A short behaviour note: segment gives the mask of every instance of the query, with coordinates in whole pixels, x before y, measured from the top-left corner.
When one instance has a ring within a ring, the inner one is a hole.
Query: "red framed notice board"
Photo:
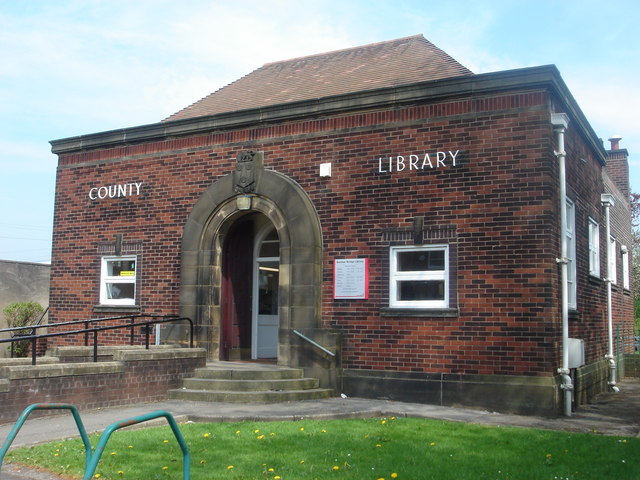
[[[368,299],[369,281],[369,258],[357,258],[353,259],[334,259],[334,299]]]

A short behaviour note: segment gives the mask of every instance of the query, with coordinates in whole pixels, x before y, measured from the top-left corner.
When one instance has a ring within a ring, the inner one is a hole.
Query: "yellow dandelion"
[[[552,458],[552,454],[548,453],[547,455],[546,453],[546,458]]]
[[[299,462],[300,464],[304,464],[305,462],[305,460],[300,460]]]
[[[270,472],[274,472],[275,471],[274,468],[268,468],[268,470],[266,471]]]
[[[326,429],[322,429],[321,432],[322,433],[327,433],[327,430]]]
[[[381,423],[383,425],[387,424],[386,423],[386,420],[382,420]]]
[[[340,467],[336,465],[332,467],[333,471],[338,471]]]
[[[238,435],[242,432],[239,430],[238,430],[234,433],[237,435]]]
[[[54,453],[54,457],[58,457],[60,455],[58,453]]]
[[[124,475],[124,471],[120,470],[116,473],[119,475]]]
[[[271,438],[272,437],[276,436],[276,433],[272,433],[274,432],[270,433]]]
[[[391,420],[396,420],[396,417],[393,416],[392,418],[391,416]]]
[[[164,466],[163,465],[162,470],[168,470],[169,467],[168,466]]]
[[[274,480],[280,480],[281,478],[280,476],[276,475],[275,477],[274,475]]]
[[[94,475],[94,478],[100,478],[101,476],[102,475],[98,473]]]
[[[393,474],[392,472],[390,476],[392,476],[390,477],[394,479],[398,477],[398,474],[394,472]]]
[[[206,438],[210,437],[211,434],[209,433],[205,433],[204,432],[203,437]]]
[[[117,452],[113,451],[109,454],[112,456],[118,455],[117,454]]]
[[[434,442],[432,442],[428,445],[430,446],[434,446],[437,444]]]
[[[133,445],[128,445],[129,450],[130,449],[133,449],[134,448]]]
[[[303,431],[305,430],[304,427],[299,427],[301,428],[298,430]]]
[[[260,440],[264,439],[265,435],[264,437],[264,434],[257,436],[256,438]]]
[[[258,429],[254,430],[255,435],[256,434],[261,432],[259,431],[261,430]]]
[[[199,463],[201,464],[205,464],[206,462],[207,461],[203,459],[202,461],[201,459]]]
[[[374,445],[378,448],[383,447],[381,446],[383,445],[379,444]]]
[[[228,465],[227,468],[228,470],[232,470],[234,467],[233,465]]]
[[[381,477],[376,480],[385,480],[385,478],[383,477]]]
[[[169,443],[169,440],[165,439],[164,441],[163,439],[163,443]]]

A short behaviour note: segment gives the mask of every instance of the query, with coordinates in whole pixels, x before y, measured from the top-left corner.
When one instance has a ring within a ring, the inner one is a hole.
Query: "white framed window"
[[[630,281],[629,258],[629,253],[628,248],[625,244],[621,246],[623,277],[623,288],[629,291],[630,287]]]
[[[576,270],[576,246],[575,223],[575,203],[568,198],[566,200],[566,234],[567,248],[566,257],[568,261],[567,270],[568,292],[568,303],[570,309],[577,309],[577,293]]]
[[[595,277],[600,277],[600,239],[599,224],[593,219],[589,217],[589,274]]]
[[[617,284],[617,261],[616,239],[612,236],[610,236],[608,246],[609,250],[608,255],[608,264],[607,279],[613,284]]]
[[[137,256],[109,256],[107,257],[102,257],[101,266],[100,299],[100,304],[105,305],[136,305]]]
[[[406,246],[390,247],[390,296],[389,303],[390,307],[403,308],[449,308],[449,249],[448,245],[431,245],[427,246]]]

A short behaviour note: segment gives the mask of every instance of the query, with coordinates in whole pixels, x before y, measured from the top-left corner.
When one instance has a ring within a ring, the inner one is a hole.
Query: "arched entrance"
[[[269,219],[263,214],[253,212],[234,219],[222,246],[221,325],[220,360],[244,360],[273,359],[277,358],[279,318],[280,268],[280,243],[277,231]]]
[[[231,173],[219,179],[206,190],[194,206],[185,225],[182,245],[181,264],[181,315],[192,318],[196,325],[196,345],[207,348],[210,359],[219,359],[232,355],[234,330],[226,328],[223,304],[226,300],[224,281],[236,282],[225,273],[244,268],[246,278],[247,258],[251,258],[253,273],[259,281],[260,265],[263,273],[269,271],[273,257],[266,253],[262,255],[260,248],[273,247],[272,240],[278,240],[277,327],[266,325],[271,334],[277,332],[276,358],[279,365],[290,365],[292,352],[293,330],[306,331],[319,328],[321,315],[322,245],[319,220],[311,201],[299,185],[288,177],[271,170],[263,170],[261,164],[253,162],[254,176],[247,181],[245,177]],[[238,348],[247,348],[247,338],[254,336],[245,329],[236,331]],[[271,294],[276,283],[273,277],[262,277],[263,284],[268,286],[266,293]],[[252,303],[250,310],[259,312],[261,307]],[[261,293],[252,291],[252,300]],[[243,251],[243,260],[239,258],[240,253],[234,249]],[[177,330],[173,337],[185,334]],[[252,244],[254,253],[249,255]],[[256,352],[256,356],[268,354]]]

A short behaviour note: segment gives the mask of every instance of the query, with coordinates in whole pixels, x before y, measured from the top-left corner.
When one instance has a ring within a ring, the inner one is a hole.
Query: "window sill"
[[[597,285],[602,285],[604,282],[605,281],[601,278],[600,277],[589,274],[588,280],[590,281],[588,282]]]
[[[140,313],[142,309],[139,305],[96,305],[92,308],[94,312],[105,313]]]
[[[432,309],[416,308],[396,308],[387,307],[379,309],[382,317],[413,317],[430,318],[439,317],[437,318],[446,317],[459,317],[459,310],[456,308],[436,308]]]

